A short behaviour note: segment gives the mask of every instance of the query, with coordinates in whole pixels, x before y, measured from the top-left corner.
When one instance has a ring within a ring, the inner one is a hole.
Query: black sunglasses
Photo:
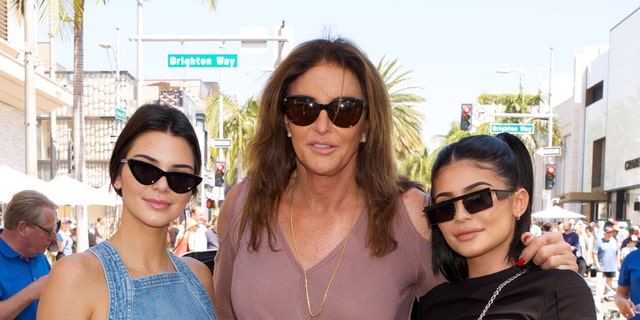
[[[306,126],[314,123],[319,116],[321,111],[325,110],[333,123],[338,127],[347,128],[354,126],[358,123],[362,113],[366,107],[366,103],[362,99],[346,97],[338,98],[327,104],[321,104],[312,98],[307,96],[294,95],[286,97],[282,103],[282,112],[286,114],[290,121],[294,124],[300,126]]]
[[[461,200],[465,209],[469,214],[473,214],[491,208],[493,204],[492,192],[494,191],[498,200],[503,200],[509,197],[511,193],[516,192],[511,190],[499,190],[487,188],[473,192],[437,203],[425,207],[423,211],[426,213],[429,223],[434,226],[441,223],[453,220],[456,213],[456,208],[455,203]]]
[[[182,172],[166,172],[153,165],[143,161],[132,159],[122,159],[121,162],[128,164],[134,178],[140,183],[144,185],[150,185],[156,183],[161,177],[165,176],[170,189],[177,193],[185,193],[191,190],[201,183],[202,179],[201,177],[196,175]]]

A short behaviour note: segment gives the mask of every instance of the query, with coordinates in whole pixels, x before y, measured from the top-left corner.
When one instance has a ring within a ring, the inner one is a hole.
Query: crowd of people
[[[541,319],[587,292],[575,279],[577,267],[575,252],[559,233],[550,232],[534,236],[528,232],[531,196],[530,166],[508,168],[495,159],[475,158],[451,163],[444,154],[431,183],[438,186],[428,195],[421,185],[398,175],[394,157],[392,108],[383,78],[362,50],[346,39],[316,39],[299,44],[277,67],[263,90],[255,137],[246,150],[248,175],[227,194],[217,220],[204,221],[198,207],[192,208],[201,179],[201,150],[190,121],[179,109],[153,104],[141,106],[131,117],[116,141],[109,165],[111,184],[122,200],[122,216],[116,233],[85,251],[63,256],[50,270],[39,262],[47,245],[56,239],[63,252],[70,241],[56,231],[65,229],[66,220],[56,229],[55,207],[46,202],[31,216],[19,216],[0,230],[0,286],[8,275],[3,266],[17,264],[24,280],[5,296],[0,296],[0,306],[12,304],[8,318],[37,319],[114,318],[121,319],[174,318],[217,319],[354,319],[358,318],[403,319],[441,314],[454,319],[459,308],[442,310],[430,305],[434,290],[440,290],[451,306],[474,304],[458,317],[463,318],[494,317],[507,314],[527,313]],[[497,137],[469,138],[466,143],[486,145],[482,140],[493,141],[481,155],[504,153],[506,164],[522,155],[520,140],[507,134]],[[183,255],[181,251],[217,249],[214,272],[197,260]],[[560,297],[546,309],[537,310],[524,303],[543,300],[541,288]],[[486,277],[492,281],[475,297],[464,285]],[[454,184],[442,184],[456,168],[464,168],[464,178]],[[536,279],[548,279],[559,287],[538,285]],[[38,263],[39,274],[31,278],[28,267]],[[591,317],[592,307],[587,305],[580,313]],[[494,252],[477,259],[473,256],[486,250]],[[491,269],[484,268],[480,261],[493,265]],[[443,254],[459,256],[445,260]]]

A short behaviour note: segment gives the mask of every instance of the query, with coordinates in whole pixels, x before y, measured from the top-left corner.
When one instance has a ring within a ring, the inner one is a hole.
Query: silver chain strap
[[[493,303],[495,299],[503,288],[505,286],[523,274],[527,271],[527,269],[523,269],[511,277],[500,284],[496,289],[485,307],[478,319],[479,320],[483,319],[486,313],[490,307]]]

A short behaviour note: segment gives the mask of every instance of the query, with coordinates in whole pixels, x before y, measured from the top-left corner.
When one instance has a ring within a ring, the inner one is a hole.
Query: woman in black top
[[[443,274],[449,282],[438,286],[419,299],[417,310],[417,319],[596,319],[596,311],[591,291],[583,278],[572,270],[541,270],[533,264],[525,265],[519,257],[524,246],[520,240],[523,233],[529,230],[531,210],[533,181],[533,169],[528,151],[519,139],[509,134],[501,134],[496,137],[483,135],[465,138],[444,148],[438,155],[432,170],[432,198],[435,203],[425,208],[425,212],[432,227],[433,265],[434,272]],[[524,239],[525,244],[532,239]]]

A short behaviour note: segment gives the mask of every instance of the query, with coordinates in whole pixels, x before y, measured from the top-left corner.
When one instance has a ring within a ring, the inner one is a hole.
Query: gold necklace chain
[[[297,261],[303,272],[305,288],[306,297],[309,315],[313,318],[318,317],[322,312],[325,304],[329,289],[331,286],[337,271],[343,258],[344,253],[348,243],[356,212],[360,193],[358,192],[349,228],[337,263],[334,269],[324,293],[324,294],[320,308],[315,315],[312,311],[309,294],[308,283],[308,277],[305,269],[300,260],[298,248],[294,233],[293,220],[292,207],[294,195],[297,183],[297,178],[292,188],[290,204],[290,221],[291,233]]]

